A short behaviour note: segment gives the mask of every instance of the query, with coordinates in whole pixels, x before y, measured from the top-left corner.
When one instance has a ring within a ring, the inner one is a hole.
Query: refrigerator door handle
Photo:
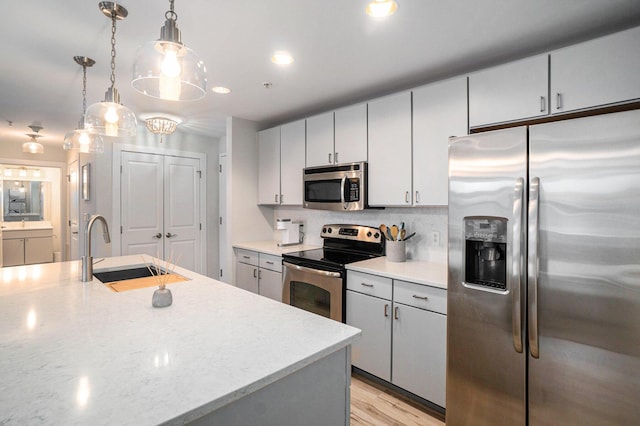
[[[529,347],[532,358],[539,358],[538,312],[538,254],[539,220],[539,193],[540,179],[534,176],[531,181],[529,198],[528,259],[528,325]]]
[[[522,328],[522,313],[521,299],[522,277],[522,260],[521,256],[522,250],[522,215],[524,188],[524,178],[518,178],[515,185],[513,205],[512,252],[512,265],[511,282],[512,304],[512,331],[514,348],[516,352],[523,353]]]

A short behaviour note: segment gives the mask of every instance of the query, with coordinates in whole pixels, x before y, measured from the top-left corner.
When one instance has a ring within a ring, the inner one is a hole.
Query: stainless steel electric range
[[[283,296],[283,302],[300,308],[341,322],[345,321],[346,264],[381,256],[385,255],[385,241],[378,228],[358,225],[339,224],[323,225],[321,233],[323,240],[323,247],[319,249],[309,250],[283,254],[284,275]]]

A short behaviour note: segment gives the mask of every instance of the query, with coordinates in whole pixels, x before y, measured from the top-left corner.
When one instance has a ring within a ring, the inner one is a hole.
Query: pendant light
[[[139,48],[136,54],[133,73],[132,86],[138,91],[148,96],[165,100],[182,101],[193,101],[203,98],[206,93],[206,69],[203,61],[190,49],[182,43],[180,30],[176,27],[177,15],[174,10],[174,0],[169,0],[170,8],[165,14],[165,23],[160,32],[160,39],[146,43]]]
[[[86,112],[86,105],[87,67],[91,67],[96,63],[93,59],[82,56],[74,56],[74,61],[83,68],[83,106],[82,115],[77,128],[73,131],[69,132],[65,135],[63,147],[66,150],[70,150],[79,151],[83,153],[88,153],[92,152],[99,153],[104,153],[104,142],[94,129],[90,130],[85,129],[84,123]]]
[[[44,146],[38,142],[37,143],[37,138],[43,136],[38,133],[44,128],[35,122],[28,126],[34,133],[25,134],[30,137],[30,141],[23,143],[22,147],[23,153],[38,154],[44,154]]]
[[[135,115],[132,111],[120,103],[120,97],[115,85],[115,63],[116,55],[115,44],[116,20],[125,18],[128,14],[127,10],[121,5],[114,2],[103,1],[99,3],[99,7],[103,14],[112,20],[111,32],[111,85],[105,93],[105,101],[91,105],[86,112],[84,121],[85,129],[91,131],[95,131],[100,135],[118,137],[135,136],[136,132],[137,122]]]
[[[398,5],[396,1],[392,0],[373,0],[366,6],[366,14],[374,18],[384,18],[389,16],[393,14],[397,9]]]

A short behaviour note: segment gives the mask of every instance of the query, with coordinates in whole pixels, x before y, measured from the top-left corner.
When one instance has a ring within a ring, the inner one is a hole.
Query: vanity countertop
[[[173,294],[173,304],[165,308],[152,308],[151,303],[154,287],[116,293],[97,280],[87,283],[80,282],[80,261],[0,268],[0,309],[3,319],[0,323],[0,375],[4,384],[0,403],[0,424],[85,424],[100,425],[123,424],[183,424],[241,399],[349,345],[361,332],[353,327],[292,307],[180,268],[175,268],[175,272],[191,280],[168,285]],[[105,258],[94,270],[142,263],[140,256]]]
[[[29,221],[21,222],[23,221],[13,222],[8,222],[4,221],[1,226],[2,232],[21,231],[28,230],[32,230],[53,229],[52,224],[48,221]]]

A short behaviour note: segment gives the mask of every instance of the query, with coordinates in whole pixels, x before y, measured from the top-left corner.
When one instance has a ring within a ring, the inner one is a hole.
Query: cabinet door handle
[[[384,316],[387,317],[389,316],[388,310],[389,306],[390,305],[386,304],[384,306]]]
[[[241,256],[245,259],[250,259],[250,256],[245,255]]]
[[[258,269],[254,268],[253,273],[253,277],[255,278],[259,277],[257,275],[257,270]]]
[[[558,110],[562,109],[562,95],[561,93],[557,93],[556,96],[556,104],[557,102],[556,109]]]
[[[361,283],[361,285],[366,287],[373,288],[374,286],[373,284],[363,283],[365,282]]]
[[[178,237],[177,236],[177,234],[173,234],[169,232],[169,233],[166,234],[166,238]]]
[[[338,157],[339,153],[337,152],[336,151],[334,156],[335,160],[335,163],[338,163],[339,162]]]
[[[262,279],[261,278],[261,270],[258,270],[258,280]]]
[[[426,296],[413,295],[412,297],[416,299],[425,300],[425,301],[428,300],[428,297]]]
[[[540,96],[540,112],[545,112],[546,108],[545,96]]]
[[[159,239],[162,238],[162,234],[160,233],[158,233],[154,235],[153,238]]]
[[[275,203],[278,204],[278,194],[274,194],[275,198]]]
[[[273,265],[275,263],[271,261],[266,261],[264,262],[270,265]]]
[[[397,305],[394,309],[394,319],[397,319],[395,320],[399,319],[398,314],[399,307],[398,309]]]
[[[408,203],[409,203],[409,193],[410,195],[409,191],[405,191],[405,202]]]
[[[332,164],[332,158],[331,160],[332,155],[330,152],[328,155],[328,163],[331,164]]]
[[[415,199],[417,205],[420,202],[419,191],[416,190],[415,193]]]

